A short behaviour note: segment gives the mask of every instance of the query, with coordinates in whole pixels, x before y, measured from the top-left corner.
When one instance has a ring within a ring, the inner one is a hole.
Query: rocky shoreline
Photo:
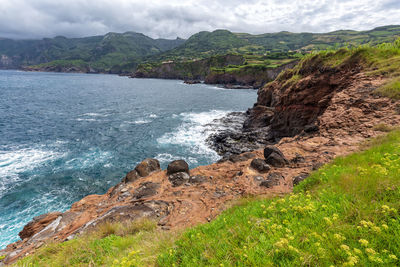
[[[210,221],[224,210],[228,201],[238,200],[244,196],[285,194],[291,192],[294,185],[306,178],[311,171],[339,156],[358,150],[359,144],[369,138],[381,135],[381,131],[374,126],[383,124],[392,127],[400,124],[399,101],[373,95],[373,91],[387,81],[383,78],[364,75],[358,62],[354,60],[336,67],[328,68],[321,68],[318,62],[309,62],[300,69],[301,77],[293,83],[288,83],[294,74],[290,71],[283,72],[281,79],[277,79],[259,90],[256,104],[245,113],[232,113],[210,124],[224,124],[219,130],[208,138],[208,142],[223,158],[217,163],[192,169],[182,160],[171,162],[166,170],[161,170],[156,159],[146,159],[124,177],[120,183],[112,187],[104,195],[90,195],[73,204],[70,210],[63,213],[51,213],[34,218],[20,234],[21,240],[6,247],[0,254],[5,256],[3,263],[8,264],[31,253],[48,242],[63,242],[88,231],[107,221],[126,221],[146,217],[156,220],[160,228],[165,230],[183,228]]]

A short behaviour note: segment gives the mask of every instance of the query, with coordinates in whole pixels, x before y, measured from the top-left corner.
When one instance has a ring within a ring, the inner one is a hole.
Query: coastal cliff
[[[232,55],[228,54],[223,56],[214,56],[206,59],[189,61],[156,63],[152,64],[141,64],[133,75],[130,76],[133,78],[148,78],[177,79],[184,80],[190,83],[194,83],[202,81],[207,84],[219,84],[231,89],[240,88],[252,88],[256,89],[260,88],[265,84],[273,80],[285,69],[291,68],[297,64],[298,60],[293,59],[287,63],[272,67],[265,65],[247,65],[245,58],[241,55]]]
[[[193,80],[203,80],[210,72],[212,67],[225,67],[231,65],[239,65],[243,64],[245,60],[243,56],[239,55],[233,55],[229,54],[227,55],[219,56],[215,56],[205,59],[196,60],[188,61],[174,62],[170,61],[161,63],[147,64],[143,64],[139,65],[137,71],[130,77],[135,78],[153,78],[170,79]]]
[[[191,170],[183,161],[171,162],[167,170],[161,170],[157,161],[153,159],[146,159],[124,177],[120,183],[112,187],[103,195],[90,195],[72,205],[71,209],[63,213],[52,213],[34,218],[20,233],[21,240],[8,246],[0,254],[5,256],[4,263],[11,263],[22,257],[30,254],[48,242],[61,242],[70,240],[106,222],[113,221],[130,221],[142,218],[154,218],[162,230],[179,229],[211,221],[227,207],[227,202],[247,196],[262,195],[272,196],[291,192],[293,186],[306,178],[310,172],[340,155],[344,155],[357,150],[360,142],[382,134],[382,124],[388,128],[398,126],[400,122],[400,101],[375,93],[394,77],[398,77],[397,69],[383,73],[377,72],[380,66],[366,64],[365,51],[339,51],[332,54],[311,56],[303,60],[297,65],[281,73],[274,81],[269,83],[259,90],[256,104],[245,115],[243,127],[234,132],[226,132],[211,139],[214,147],[219,144],[219,153],[224,156],[222,160],[208,166],[201,166]]]

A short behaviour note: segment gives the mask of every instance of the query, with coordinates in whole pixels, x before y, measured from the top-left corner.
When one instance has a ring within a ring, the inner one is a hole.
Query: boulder
[[[289,163],[288,161],[283,154],[277,147],[270,145],[266,147],[265,146],[264,153],[265,161],[266,163],[275,167],[282,167]]]
[[[176,187],[181,185],[187,182],[189,182],[190,178],[189,174],[185,172],[177,172],[177,173],[170,174],[168,178],[170,182],[171,182],[173,187]]]
[[[124,183],[128,183],[133,182],[140,178],[140,177],[139,173],[135,170],[130,171],[128,174],[127,174],[123,180]]]
[[[275,153],[283,157],[284,157],[283,153],[275,146],[271,145],[269,145],[264,148],[264,158],[266,159],[273,153]]]
[[[284,167],[288,162],[286,158],[274,152],[272,153],[271,153],[265,161],[266,163],[275,167]]]
[[[137,172],[141,177],[145,177],[152,173],[152,172],[161,170],[159,161],[156,159],[148,158],[144,160],[135,167],[135,169]]]
[[[170,163],[167,168],[167,175],[170,175],[175,173],[184,172],[188,174],[189,174],[189,165],[183,160],[175,160]]]
[[[252,160],[250,166],[254,169],[261,173],[264,173],[269,171],[270,170],[270,166],[262,159],[258,158]]]

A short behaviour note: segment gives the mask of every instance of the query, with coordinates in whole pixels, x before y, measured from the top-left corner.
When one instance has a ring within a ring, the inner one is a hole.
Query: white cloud
[[[15,38],[38,38],[62,35],[70,37],[103,34],[112,31],[117,32],[132,31],[141,32],[152,37],[174,38],[178,36],[186,38],[199,31],[223,28],[236,32],[260,33],[281,31],[304,32],[324,32],[342,29],[366,30],[378,26],[392,24],[400,24],[400,0],[360,0],[356,1],[346,0],[267,0],[263,1],[257,0],[240,1],[236,0],[222,0],[218,1],[206,0],[191,0],[187,1],[167,0],[149,0],[145,1],[131,0],[17,0],[0,0],[0,36]]]

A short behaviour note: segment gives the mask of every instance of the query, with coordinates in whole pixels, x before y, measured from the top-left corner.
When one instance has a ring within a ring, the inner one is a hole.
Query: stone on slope
[[[250,166],[254,169],[261,173],[264,173],[269,171],[270,170],[270,166],[265,162],[265,160],[258,158],[252,160]]]
[[[152,172],[161,170],[159,161],[156,159],[148,158],[144,160],[135,167],[135,169],[140,176],[143,177],[147,176]]]
[[[180,172],[184,172],[188,174],[189,174],[189,165],[183,160],[175,160],[170,163],[167,168],[167,175],[169,175]]]
[[[171,183],[172,183],[173,187],[176,187],[184,184],[190,180],[190,176],[185,172],[177,172],[177,173],[170,174],[168,178]]]

